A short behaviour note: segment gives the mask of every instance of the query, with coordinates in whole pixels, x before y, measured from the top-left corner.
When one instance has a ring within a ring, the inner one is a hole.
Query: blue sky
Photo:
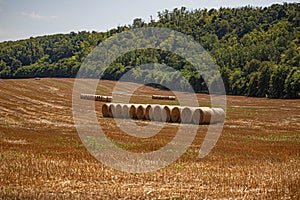
[[[143,18],[146,22],[150,20],[150,16],[157,17],[157,12],[162,11],[166,9],[171,10],[176,7],[184,6],[190,9],[208,8],[231,7],[237,7],[249,5],[256,6],[268,6],[274,3],[291,2],[299,2],[299,0],[285,0],[280,1],[272,0],[255,0],[251,1],[239,0],[155,0],[111,0],[107,1],[99,0],[0,0],[0,41],[13,40],[28,38],[32,36],[46,35],[47,34],[75,32],[84,30],[89,31],[105,31],[120,25],[126,25],[131,24],[134,18]]]

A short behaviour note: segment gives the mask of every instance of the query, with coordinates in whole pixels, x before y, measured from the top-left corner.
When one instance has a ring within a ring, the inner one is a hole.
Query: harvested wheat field
[[[194,142],[181,158],[167,167],[154,172],[136,174],[117,171],[102,164],[90,155],[81,142],[75,128],[72,115],[72,91],[74,79],[43,79],[37,80],[33,79],[5,80],[0,80],[0,199],[142,199],[300,199],[300,100],[281,100],[227,96],[227,113],[223,132],[212,152],[203,159],[198,158],[198,153],[204,138],[208,125],[200,125]],[[96,105],[99,122],[108,136],[120,147],[128,151],[137,152],[149,152],[159,149],[172,140],[177,131],[177,124],[166,123],[163,129],[155,136],[148,138],[135,138],[122,133],[112,118],[102,118],[101,107],[105,102],[96,101]],[[177,102],[173,100],[153,100],[152,95],[172,96],[173,92],[163,91],[145,86],[139,88],[131,99],[132,103],[175,105]],[[110,81],[103,81],[98,88],[97,94],[110,96],[115,83]],[[198,98],[201,106],[210,106],[209,95],[199,94]],[[142,126],[149,122],[140,120],[135,122]],[[131,83],[124,83],[131,87]]]

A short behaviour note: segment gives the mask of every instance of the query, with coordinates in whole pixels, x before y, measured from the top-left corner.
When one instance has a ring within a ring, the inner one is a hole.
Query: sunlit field
[[[206,133],[208,125],[200,125],[193,143],[180,159],[163,169],[153,172],[138,174],[121,172],[107,167],[91,156],[82,143],[78,135],[73,121],[72,110],[72,92],[74,79],[46,79],[28,79],[0,80],[0,199],[25,199],[29,198],[40,199],[62,199],[66,198],[85,199],[125,199],[231,199],[300,199],[300,100],[291,100],[256,98],[251,98],[240,96],[227,96],[227,116],[222,134],[215,147],[207,157],[200,159],[198,154]],[[95,102],[98,119],[105,133],[120,147],[128,151],[137,152],[149,152],[159,149],[172,140],[176,133],[177,125],[165,123],[165,127],[156,136],[146,139],[135,138],[122,133],[112,118],[103,118],[101,111],[102,102]],[[143,86],[136,91],[130,101],[136,103],[176,104],[176,101],[151,100],[151,94],[172,95],[171,91],[165,91]],[[115,82],[109,81],[102,81],[96,93],[110,96]],[[210,106],[209,96],[205,94],[198,94],[199,106]],[[148,121],[135,121],[141,125],[147,125]]]

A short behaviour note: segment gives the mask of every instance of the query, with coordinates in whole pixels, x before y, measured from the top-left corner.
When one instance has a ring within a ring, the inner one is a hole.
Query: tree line
[[[158,12],[158,19],[146,23],[140,18],[134,19],[132,25],[124,26],[119,26],[106,32],[88,32],[84,31],[76,33],[49,35],[15,41],[0,42],[0,78],[58,77],[75,77],[81,64],[90,52],[100,43],[115,34],[135,28],[144,27],[161,27],[170,28],[188,35],[198,42],[210,53],[221,73],[227,94],[275,98],[300,98],[300,20],[300,3],[284,3],[262,8],[249,6],[238,8],[202,9],[188,10],[184,7]],[[201,76],[189,62],[169,52],[150,49],[145,49],[127,53],[116,60],[104,73],[103,78],[117,81],[126,72],[142,64],[150,63],[159,63],[168,65],[181,72],[193,87],[196,92],[207,92],[208,87]],[[164,82],[171,78],[158,71],[153,76],[160,76]],[[137,73],[135,79],[139,79],[142,75]]]

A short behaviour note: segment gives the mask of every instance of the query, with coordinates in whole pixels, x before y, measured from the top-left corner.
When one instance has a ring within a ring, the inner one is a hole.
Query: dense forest
[[[141,18],[134,19],[132,25],[118,27],[106,32],[84,32],[43,36],[17,41],[9,41],[0,43],[0,78],[58,77],[75,77],[81,64],[94,47],[114,34],[138,27],[166,27],[189,35],[202,45],[210,54],[219,68],[222,76],[227,94],[275,98],[300,98],[300,3],[285,3],[281,4],[275,4],[269,7],[252,7],[209,9],[188,10],[184,7],[175,9],[171,11],[167,10],[158,13],[158,19],[145,23]],[[194,73],[189,63],[168,52],[153,50],[138,50],[123,56],[112,64],[105,72],[104,79],[117,80],[127,71],[144,63],[153,62],[166,64],[180,71],[189,81],[196,92],[207,92],[207,88],[200,74]]]

